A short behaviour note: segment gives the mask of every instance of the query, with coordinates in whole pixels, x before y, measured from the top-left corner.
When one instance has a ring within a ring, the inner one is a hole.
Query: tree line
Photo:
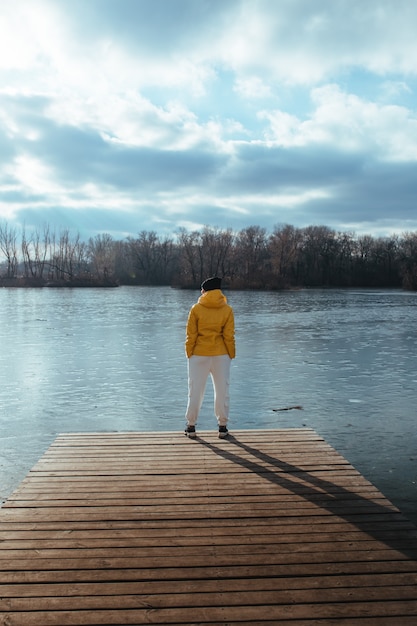
[[[216,274],[222,276],[228,289],[287,289],[301,287],[378,287],[417,290],[417,231],[387,237],[357,236],[353,233],[336,231],[324,226],[310,226],[300,229],[290,225],[278,225],[270,232],[260,226],[252,225],[237,231],[206,226],[200,231],[179,230],[171,237],[158,235],[155,231],[142,231],[136,236],[120,241],[107,234],[96,235],[85,242],[66,228],[58,232],[49,225],[28,233],[25,228],[21,232],[5,223],[0,225],[0,280],[2,285],[42,286],[47,285],[164,285],[182,288],[197,288],[206,277]]]

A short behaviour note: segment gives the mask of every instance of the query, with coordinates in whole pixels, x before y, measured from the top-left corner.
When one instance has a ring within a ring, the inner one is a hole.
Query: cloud
[[[271,124],[266,136],[271,143],[286,147],[318,145],[322,147],[328,145],[337,145],[340,150],[373,153],[378,160],[384,160],[389,162],[402,161],[408,162],[417,160],[417,115],[403,107],[395,105],[381,105],[375,102],[366,101],[353,94],[343,93],[338,85],[327,85],[312,90],[311,98],[315,108],[308,119],[302,120],[283,111],[261,111],[259,115],[261,119],[265,119]]]
[[[0,218],[27,224],[39,224],[46,220],[78,225],[85,232],[136,232],[145,228],[174,232],[179,226],[208,224],[238,229],[254,223],[271,229],[278,222],[303,226],[316,223],[378,232],[417,228],[417,219],[413,215],[417,157],[416,72],[417,41],[415,35],[417,5],[406,0],[279,0],[227,0],[37,0],[16,0],[0,7]]]

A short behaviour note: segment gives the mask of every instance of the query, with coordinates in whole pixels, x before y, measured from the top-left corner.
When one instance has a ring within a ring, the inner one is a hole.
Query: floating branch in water
[[[303,407],[300,405],[293,405],[295,406],[283,407],[284,408],[271,409],[275,412],[281,411],[296,410],[303,410]]]

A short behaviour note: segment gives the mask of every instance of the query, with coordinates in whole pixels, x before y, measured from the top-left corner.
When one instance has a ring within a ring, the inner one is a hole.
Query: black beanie
[[[201,288],[205,290],[203,291],[208,291],[217,289],[221,289],[221,278],[217,277],[218,276],[214,276],[207,279],[201,284]]]

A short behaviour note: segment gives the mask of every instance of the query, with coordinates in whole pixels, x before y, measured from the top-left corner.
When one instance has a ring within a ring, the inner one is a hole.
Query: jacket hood
[[[205,307],[210,308],[219,308],[224,306],[227,304],[227,300],[225,296],[220,289],[215,289],[206,292],[199,297],[198,303]]]

